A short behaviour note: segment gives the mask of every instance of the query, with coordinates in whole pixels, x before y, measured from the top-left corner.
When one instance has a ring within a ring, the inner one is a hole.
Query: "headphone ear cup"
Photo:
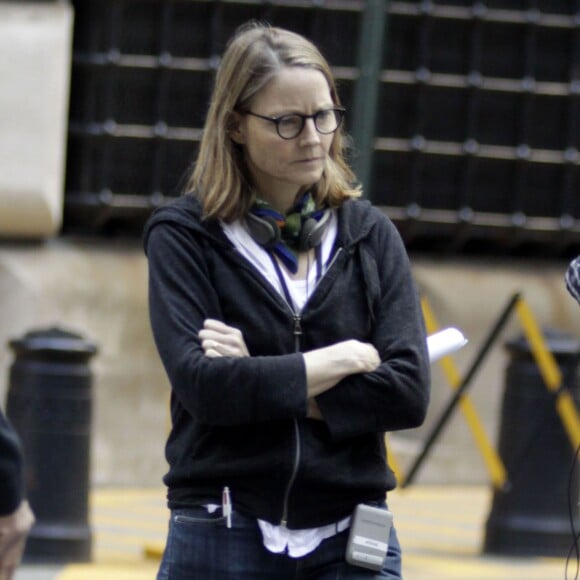
[[[318,224],[316,220],[312,218],[308,218],[302,224],[299,236],[298,243],[298,249],[301,251],[306,251],[316,246],[316,244],[312,243],[313,234],[315,231]]]
[[[267,249],[271,249],[280,241],[281,237],[280,229],[274,219],[268,216],[259,217],[251,212],[247,214],[247,217],[246,221],[250,235],[259,245]]]
[[[318,246],[321,242],[328,225],[330,217],[330,212],[326,211],[318,222],[315,218],[307,218],[302,225],[298,242],[298,249],[301,251],[307,251]]]

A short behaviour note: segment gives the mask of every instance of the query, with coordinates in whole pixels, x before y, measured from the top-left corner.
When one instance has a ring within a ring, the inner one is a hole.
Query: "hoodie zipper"
[[[295,443],[293,465],[288,481],[284,490],[282,508],[282,516],[280,522],[280,526],[287,527],[290,495],[296,479],[300,464],[301,458],[301,440],[299,424],[297,419],[293,419],[293,426]],[[281,301],[289,310],[292,316],[292,330],[294,338],[294,348],[295,352],[300,352],[302,331],[301,318],[300,312],[297,312],[293,304],[285,281],[277,263],[274,257],[270,255],[274,267],[283,289],[283,296],[276,292],[276,297],[281,299]],[[330,270],[335,263],[342,252],[344,248],[338,248],[328,265],[324,274],[317,281],[311,294],[314,294],[315,290],[322,279]]]
[[[284,491],[282,511],[282,517],[280,523],[281,527],[287,527],[289,506],[289,498],[296,479],[301,459],[301,439],[299,425],[297,419],[293,419],[294,435],[295,441],[294,460],[291,473]],[[289,302],[287,297],[284,301],[292,313],[293,319],[293,326],[294,344],[295,352],[300,352],[302,331],[301,321],[302,321],[300,313],[296,311],[291,302]],[[340,247],[333,257],[326,270],[325,275],[329,271],[342,251]],[[286,295],[288,295],[286,284],[280,271],[279,273],[276,263],[274,265]],[[322,279],[322,277],[317,282],[312,294]]]
[[[301,440],[298,422],[295,418],[293,421],[295,441],[295,451],[293,468],[284,493],[282,517],[280,523],[281,527],[287,527],[288,515],[289,497],[293,486],[296,479],[301,457]]]
[[[301,458],[301,440],[299,427],[297,419],[293,419],[294,435],[295,440],[294,461],[292,470],[284,492],[282,515],[280,526],[287,527],[288,516],[289,498],[291,491],[297,476]],[[293,332],[294,336],[295,352],[300,352],[300,338],[302,334],[301,317],[293,308]]]
[[[302,334],[301,321],[301,317],[299,313],[293,312],[293,319],[294,323],[293,328],[295,352],[300,352],[300,338]]]

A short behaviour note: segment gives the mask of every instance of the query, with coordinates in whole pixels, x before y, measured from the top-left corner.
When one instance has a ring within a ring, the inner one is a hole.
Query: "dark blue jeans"
[[[234,511],[232,518],[232,527],[228,529],[220,510],[210,515],[204,507],[172,510],[168,537],[162,562],[156,580],[379,580],[401,580],[401,552],[395,529],[391,530],[387,559],[382,571],[376,572],[349,565],[344,559],[349,530],[345,531],[323,541],[315,551],[301,558],[291,558],[285,555],[271,553],[263,546],[261,533],[255,519],[244,516]]]

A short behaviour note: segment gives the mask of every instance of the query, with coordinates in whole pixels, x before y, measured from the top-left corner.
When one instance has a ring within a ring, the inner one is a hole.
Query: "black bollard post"
[[[528,343],[522,336],[506,345],[511,358],[506,370],[506,382],[502,406],[499,442],[499,451],[507,470],[509,483],[502,489],[494,492],[491,510],[486,526],[484,552],[505,555],[565,557],[574,541],[571,518],[577,533],[580,523],[578,519],[579,480],[575,454],[555,405],[555,395],[547,390]],[[569,388],[577,404],[580,403],[580,382],[577,375],[578,353],[580,342],[570,335],[548,330],[545,334],[547,347],[552,352],[562,371],[564,388]]]
[[[36,523],[30,533],[25,549],[24,562],[85,562],[91,559],[92,535],[88,520],[90,475],[90,450],[92,411],[92,376],[88,365],[89,359],[96,353],[97,347],[76,334],[55,328],[28,332],[23,338],[9,341],[15,356],[10,372],[6,411],[22,441],[25,457],[25,477],[27,497],[36,517]]]

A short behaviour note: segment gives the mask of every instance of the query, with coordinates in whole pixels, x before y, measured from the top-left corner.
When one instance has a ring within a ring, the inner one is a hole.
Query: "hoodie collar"
[[[149,235],[152,229],[160,223],[176,223],[211,239],[215,244],[230,248],[231,244],[221,229],[217,220],[207,221],[202,221],[202,206],[198,199],[188,193],[172,200],[152,213],[144,228],[143,241],[146,250]],[[368,236],[376,222],[376,217],[372,216],[373,206],[366,200],[346,200],[339,210],[338,240],[347,249]]]

